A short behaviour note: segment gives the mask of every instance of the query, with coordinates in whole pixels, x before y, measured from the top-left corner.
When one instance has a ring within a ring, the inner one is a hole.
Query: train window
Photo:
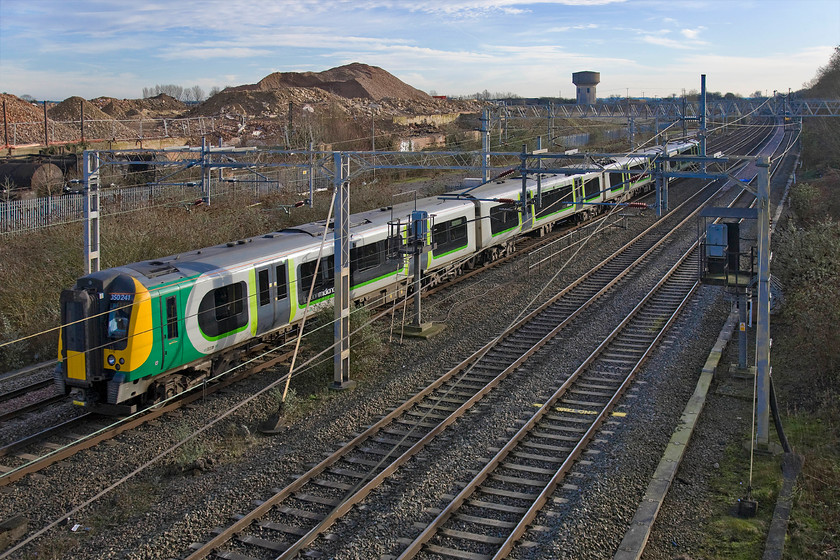
[[[382,240],[352,249],[350,253],[350,280],[351,286],[357,286],[394,272],[402,266],[402,261],[398,259],[389,259],[387,254],[389,243],[400,242],[400,237],[393,237],[389,239]]]
[[[286,264],[285,263],[276,266],[276,276],[277,282],[276,299],[279,300],[284,299],[288,297],[288,287],[286,269]]]
[[[509,204],[496,206],[490,209],[490,219],[491,233],[496,234],[513,229],[519,225],[519,210],[515,205]]]
[[[265,269],[258,271],[258,279],[259,304],[261,307],[270,303],[270,294],[269,269]]]
[[[451,237],[452,241],[457,241],[466,242],[467,238],[467,221],[465,217],[462,217],[451,221]]]
[[[322,298],[334,292],[334,255],[321,258],[317,276],[315,280],[312,296],[312,301]],[[311,261],[300,264],[299,271],[299,292],[301,296],[301,301],[306,303],[309,293],[310,287],[312,284],[317,261]]]
[[[85,345],[86,338],[84,312],[84,307],[82,303],[77,301],[67,301],[64,305],[65,316],[62,321],[66,324],[63,328],[65,335],[66,350],[77,352],[83,352],[86,350]]]
[[[400,253],[400,251],[403,247],[403,239],[401,234],[394,235],[390,235],[387,241],[388,253],[385,259],[402,260]]]
[[[247,308],[244,299],[246,287],[243,281],[209,291],[202,299],[199,305],[198,318],[199,325],[204,334],[211,337],[219,337],[240,329],[246,325],[248,320]]]
[[[617,172],[610,172],[609,175],[611,189],[613,192],[623,190],[625,187],[623,173]]]
[[[585,180],[583,185],[584,195],[584,199],[588,199],[597,196],[600,192],[600,180],[596,178]]]
[[[368,269],[377,267],[384,258],[385,241],[371,243],[369,242],[365,245],[351,249],[350,256],[351,270],[363,271]]]
[[[650,177],[646,172],[646,167],[643,163],[629,167],[630,175],[630,179],[631,185],[646,179]]]
[[[448,225],[448,221],[440,224],[436,224],[433,229],[433,243],[439,247],[446,244],[449,240]]]
[[[573,205],[572,184],[542,193],[542,204],[537,213],[538,219],[550,215],[565,209]]]
[[[446,222],[435,224],[433,231],[433,239],[437,246],[434,251],[434,255],[438,256],[467,246],[467,218],[462,216]]]
[[[178,327],[177,304],[177,299],[175,295],[170,297],[166,298],[167,332],[167,339],[173,339],[178,338]]]
[[[127,334],[128,330],[130,314],[130,304],[123,301],[116,301],[110,303],[108,318],[108,337],[114,339],[124,338]]]

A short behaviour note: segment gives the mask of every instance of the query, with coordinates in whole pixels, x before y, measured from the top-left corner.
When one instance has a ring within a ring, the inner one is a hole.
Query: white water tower
[[[590,105],[596,103],[596,87],[600,81],[600,73],[592,71],[580,71],[572,74],[572,80],[576,87],[577,95],[576,93],[577,104],[585,104]]]

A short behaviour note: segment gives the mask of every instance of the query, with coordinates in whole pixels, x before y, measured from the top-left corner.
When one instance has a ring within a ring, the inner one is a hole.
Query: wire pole
[[[100,198],[99,193],[99,172],[100,160],[99,153],[94,151],[84,151],[83,155],[84,167],[84,205],[85,225],[83,237],[84,251],[84,271],[86,275],[100,271],[100,252],[99,248],[100,240],[99,209]]]
[[[335,317],[334,328],[335,345],[334,350],[334,376],[333,389],[348,389],[356,386],[356,382],[349,379],[350,353],[350,261],[349,224],[350,216],[349,177],[349,157],[339,152],[334,152],[335,172],[334,177],[335,193],[334,256],[334,287],[335,291],[334,304]]]
[[[770,161],[768,156],[761,156],[757,162],[758,172],[758,196],[757,200],[758,220],[758,286],[757,309],[756,349],[757,406],[757,446],[767,449],[769,443],[769,406],[770,384],[770,264],[770,236],[769,223],[770,219],[769,182]]]
[[[482,146],[482,160],[481,164],[482,172],[482,183],[486,183],[488,180],[489,154],[490,148],[490,133],[488,125],[488,109],[482,109],[481,124]]]

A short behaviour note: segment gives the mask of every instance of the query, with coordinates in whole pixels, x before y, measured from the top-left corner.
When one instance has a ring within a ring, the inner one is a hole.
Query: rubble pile
[[[44,142],[44,118],[43,107],[29,102],[10,94],[2,93],[0,97],[5,105],[5,111],[6,119],[2,126],[0,141],[5,145],[7,136],[9,145],[21,145]],[[56,123],[48,118],[48,130],[50,134],[50,139],[69,137],[73,134],[72,129],[61,123]],[[18,123],[28,123],[23,125]]]
[[[92,103],[75,95],[48,109],[48,116],[58,122],[81,122],[82,106],[84,106],[85,128],[85,137],[91,139],[131,138],[137,134],[129,128],[115,120]],[[73,139],[81,138],[80,130],[76,130]]]
[[[407,100],[424,101],[431,98],[426,93],[410,86],[381,68],[358,63],[354,63],[317,73],[311,72],[300,73],[292,72],[271,74],[256,84],[240,86],[227,89],[237,91],[269,91],[292,87],[317,88],[344,98],[362,98],[377,101],[386,98],[397,98]]]
[[[108,97],[101,97],[90,100],[93,104],[111,117],[118,120],[174,118],[182,116],[188,108],[184,103],[166,94],[160,94],[154,97],[139,99],[119,99]]]
[[[291,130],[308,130],[310,136],[321,136],[323,141],[332,141],[337,121],[348,121],[345,132],[353,127],[369,129],[373,120],[378,133],[398,132],[412,134],[438,131],[437,125],[404,118],[431,115],[446,115],[479,112],[486,103],[474,100],[458,101],[435,98],[403,82],[383,69],[358,62],[320,72],[277,72],[267,76],[255,84],[229,87],[205,101],[190,107],[166,94],[144,99],[119,99],[101,96],[88,102],[80,97],[71,97],[47,109],[50,122],[50,141],[76,142],[81,138],[80,107],[84,105],[86,139],[121,140],[182,135],[180,128],[162,125],[162,119],[213,118],[211,125],[202,120],[199,127],[183,126],[183,134],[192,142],[194,134],[204,134],[207,126],[227,142],[238,140],[249,145],[256,139],[267,144],[283,139],[288,143]],[[8,139],[10,144],[44,143],[43,109],[11,95],[3,94],[7,107],[8,123],[31,123],[16,127],[16,137]],[[451,122],[451,118],[437,122]]]

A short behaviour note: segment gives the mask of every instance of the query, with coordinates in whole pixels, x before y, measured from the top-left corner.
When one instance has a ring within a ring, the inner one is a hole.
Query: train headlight
[[[109,355],[107,358],[107,362],[110,366],[114,366],[116,362],[115,356],[113,355]]]

